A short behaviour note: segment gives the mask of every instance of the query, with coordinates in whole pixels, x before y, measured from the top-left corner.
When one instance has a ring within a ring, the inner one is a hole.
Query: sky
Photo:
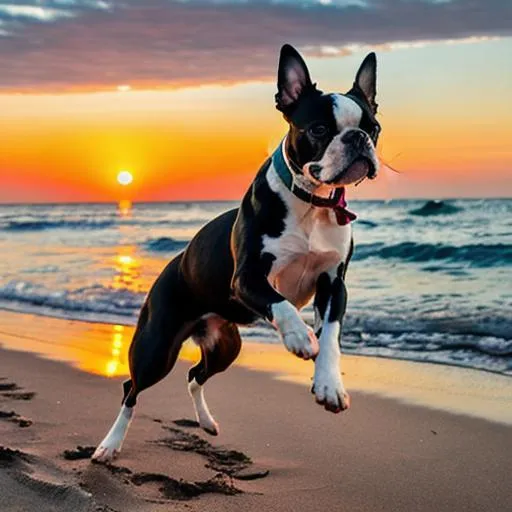
[[[279,49],[283,43],[291,43],[305,56],[314,82],[325,92],[347,92],[360,63],[369,50],[377,52],[379,119],[383,129],[378,149],[382,161],[397,171],[384,166],[377,180],[364,183],[348,192],[349,198],[450,197],[510,197],[512,193],[512,65],[512,2],[499,0],[15,0],[0,3],[0,202],[137,201],[240,199],[262,163],[286,133],[286,124],[273,104]],[[131,186],[123,188],[115,181],[120,170],[128,170],[135,177]]]

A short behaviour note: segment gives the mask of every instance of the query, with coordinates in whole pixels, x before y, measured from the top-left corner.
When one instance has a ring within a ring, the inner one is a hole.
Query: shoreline
[[[507,425],[512,425],[512,379],[504,374],[442,364],[343,353],[341,361],[346,389],[391,399],[402,403],[484,419]],[[0,350],[4,349],[32,353],[44,358],[62,362],[86,373],[111,377],[128,376],[127,352],[134,327],[123,325],[60,319],[38,315],[8,312],[0,310]],[[269,375],[274,379],[310,387],[313,370],[313,363],[299,360],[287,352],[282,345],[244,341],[241,354],[233,365]],[[180,361],[195,362],[199,356],[199,349],[188,340],[183,346],[180,355]],[[12,334],[19,325],[23,326],[22,333]]]
[[[469,364],[458,363],[460,364],[439,360],[430,360],[419,358],[401,356],[396,354],[392,356],[379,354],[371,354],[353,351],[347,353],[346,348],[342,350],[342,355],[347,356],[364,357],[397,361],[401,361],[414,363],[438,365],[489,373],[495,375],[508,377],[512,377],[512,371],[499,371],[488,368],[472,366]],[[16,315],[41,317],[46,319],[55,320],[66,322],[74,322],[107,326],[118,325],[128,329],[133,329],[136,323],[136,319],[131,322],[118,318],[114,321],[103,320],[99,321],[95,319],[83,317],[79,318],[74,318],[56,313],[49,314],[38,311],[36,306],[34,311],[20,311],[15,308],[10,308],[4,305],[0,305],[0,319],[3,313]],[[245,340],[242,334],[243,344],[254,344],[275,345],[275,343],[268,343],[256,341],[251,337],[251,341]],[[0,328],[0,334],[10,335],[12,333],[2,333]],[[91,312],[91,317],[95,314]],[[311,325],[311,318],[309,322]]]

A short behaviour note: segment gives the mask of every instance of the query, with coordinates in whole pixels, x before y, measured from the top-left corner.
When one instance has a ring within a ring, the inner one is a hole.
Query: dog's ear
[[[310,90],[315,90],[315,86],[312,82],[306,64],[298,52],[290,44],[285,44],[281,49],[278,70],[278,78],[277,83],[278,91],[275,97],[277,109],[284,113],[289,111],[297,101],[301,95]]]
[[[374,114],[377,112],[377,103],[375,102],[376,94],[377,64],[376,56],[374,52],[372,52],[365,57],[357,73],[354,84],[354,88],[362,92],[369,104]]]

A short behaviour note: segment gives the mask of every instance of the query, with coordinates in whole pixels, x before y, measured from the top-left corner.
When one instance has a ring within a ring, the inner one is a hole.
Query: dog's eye
[[[326,125],[322,124],[316,124],[309,128],[311,135],[317,138],[320,138],[326,135],[328,131],[328,127]]]

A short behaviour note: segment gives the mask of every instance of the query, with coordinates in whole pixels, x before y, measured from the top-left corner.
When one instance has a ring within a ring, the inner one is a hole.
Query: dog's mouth
[[[370,174],[375,172],[375,167],[369,159],[365,157],[360,157],[356,159],[348,166],[339,173],[332,179],[325,182],[330,185],[347,185],[358,182],[369,176]]]
[[[361,156],[356,158],[353,162],[340,171],[332,178],[320,181],[317,176],[320,175],[322,168],[315,164],[310,164],[307,173],[315,182],[335,187],[340,187],[349,185],[360,182],[366,178],[373,179],[376,175],[376,168],[374,162],[368,157]]]

